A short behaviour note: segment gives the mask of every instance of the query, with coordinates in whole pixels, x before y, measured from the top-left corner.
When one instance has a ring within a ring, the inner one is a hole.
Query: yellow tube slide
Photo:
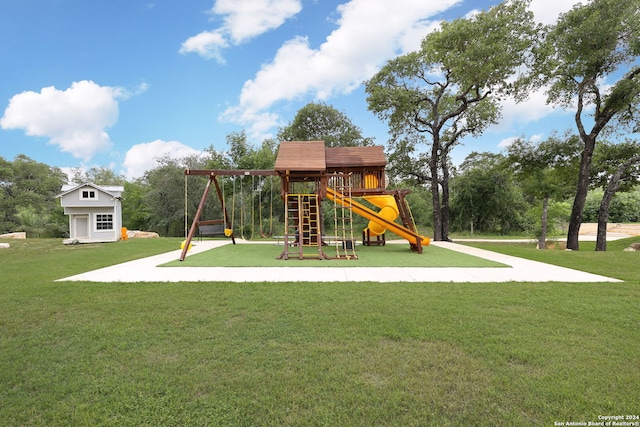
[[[380,195],[376,196],[365,196],[364,199],[376,206],[382,209],[376,214],[390,222],[395,221],[399,214],[399,211],[394,197],[390,195]],[[387,228],[382,224],[380,224],[372,220],[369,221],[368,228],[371,236],[377,236],[383,234]]]
[[[351,207],[352,211],[361,216],[382,227],[382,233],[386,229],[396,234],[414,244],[420,243],[422,247],[430,245],[430,239],[420,235],[388,219],[376,212],[352,199],[347,201],[347,198],[340,195],[330,188],[327,188],[327,198],[332,201],[335,201],[346,207]],[[397,206],[394,199],[393,206],[396,212],[394,218],[397,217]],[[386,196],[378,196],[381,197],[388,197]],[[386,213],[384,215],[390,215]]]

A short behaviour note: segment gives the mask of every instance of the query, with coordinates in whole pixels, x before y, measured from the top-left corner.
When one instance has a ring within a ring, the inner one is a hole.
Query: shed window
[[[97,199],[97,195],[95,190],[82,190],[81,193],[81,199],[93,199],[93,200]]]
[[[113,215],[111,214],[97,214],[96,217],[96,229],[99,230],[113,230]]]

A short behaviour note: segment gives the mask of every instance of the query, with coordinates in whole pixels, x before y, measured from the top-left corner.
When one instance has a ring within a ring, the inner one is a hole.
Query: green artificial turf
[[[356,246],[357,260],[340,260],[336,259],[322,260],[317,259],[318,251],[317,247],[305,248],[305,256],[312,254],[316,259],[305,258],[303,261],[298,259],[297,247],[290,247],[290,260],[277,260],[276,258],[284,249],[284,245],[268,244],[230,244],[197,254],[187,256],[184,261],[173,261],[162,266],[181,267],[462,267],[507,267],[503,264],[431,245],[424,248],[422,255],[410,250],[408,244],[388,244],[384,246]],[[332,258],[336,255],[335,247],[324,246],[322,251]]]

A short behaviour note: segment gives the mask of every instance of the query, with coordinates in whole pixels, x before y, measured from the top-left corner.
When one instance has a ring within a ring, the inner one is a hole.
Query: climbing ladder
[[[318,194],[287,194],[286,198],[284,248],[283,252],[276,259],[289,259],[290,253],[297,253],[298,259],[310,258],[304,253],[304,248],[313,247],[318,247],[318,253],[311,255],[315,258],[320,259],[328,259],[322,250],[321,237],[320,210]],[[296,248],[295,250],[289,249],[292,247]]]
[[[352,189],[351,174],[339,174],[335,173],[331,178],[336,195],[334,199],[334,224],[336,257],[338,259],[350,259],[354,260],[358,259],[355,249],[355,241],[353,233]]]

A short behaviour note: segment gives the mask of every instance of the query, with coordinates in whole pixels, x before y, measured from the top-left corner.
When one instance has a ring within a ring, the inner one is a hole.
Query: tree
[[[609,206],[609,222],[627,223],[640,222],[640,186],[636,186],[630,192],[623,192],[617,191]],[[604,193],[603,189],[597,188],[589,191],[585,207],[583,218],[585,223],[589,222],[598,223],[598,213]]]
[[[607,126],[613,128],[614,122],[623,127],[637,130],[637,111],[640,100],[640,68],[637,61],[640,54],[640,0],[594,0],[585,4],[579,3],[571,10],[560,17],[556,25],[549,28],[544,41],[536,51],[536,63],[531,74],[534,87],[546,87],[549,103],[575,109],[574,120],[583,145],[575,195],[567,237],[567,249],[579,249],[578,236],[589,185],[593,155],[597,139]]]
[[[600,143],[595,151],[593,165],[597,174],[593,181],[596,186],[602,187],[604,191],[598,211],[598,221],[596,251],[606,251],[607,244],[606,235],[610,204],[618,190],[629,191],[637,184],[640,177],[640,146],[637,142],[627,141],[619,144]]]
[[[57,222],[50,223],[48,229],[42,232],[43,234],[60,235],[59,230],[66,228],[63,216],[56,213],[62,210],[56,198],[66,180],[66,176],[58,167],[50,167],[46,164],[37,162],[24,155],[18,155],[12,162],[0,161],[0,230],[13,231],[21,224],[16,215],[20,209],[31,207],[36,210],[39,215],[48,216]]]
[[[277,137],[280,141],[293,141],[324,140],[327,147],[367,146],[373,144],[373,138],[363,137],[361,129],[354,125],[345,113],[339,111],[333,107],[322,103],[317,103],[311,102],[299,110],[294,118],[288,125],[280,130]]]
[[[460,174],[452,179],[452,223],[462,230],[470,226],[471,233],[478,232],[492,232],[505,233],[522,230],[524,222],[522,212],[526,211],[526,204],[520,192],[513,182],[512,171],[506,166],[505,158],[502,154],[474,152],[470,154],[460,166]]]
[[[149,207],[145,202],[145,196],[148,189],[140,178],[133,181],[124,183],[124,189],[122,207],[122,215],[123,225],[131,230],[148,230],[149,219],[151,214]]]
[[[276,152],[276,142],[270,138],[263,141],[259,148],[253,146],[248,142],[245,130],[238,132],[233,132],[227,135],[226,139],[227,144],[230,148],[228,154],[230,160],[228,164],[229,168],[242,169],[273,169],[275,164]],[[212,156],[213,162],[219,162],[221,159],[217,156]]]
[[[231,161],[228,154],[222,151],[217,150],[213,145],[204,150],[206,151],[208,157],[205,161],[205,169],[232,169],[231,165]],[[229,136],[227,136],[228,141]]]
[[[93,183],[100,186],[103,185],[124,185],[126,178],[121,174],[117,174],[110,168],[102,166],[100,167],[93,167],[89,169],[73,168],[70,178],[71,182],[78,184],[87,183]]]
[[[15,208],[10,191],[15,180],[13,167],[12,163],[5,160],[4,158],[0,157],[0,233],[13,231],[15,224],[12,217]]]
[[[40,238],[46,230],[51,216],[43,212],[38,212],[33,206],[19,207],[16,216],[20,224],[19,229],[29,233],[30,234],[34,234],[36,238]]]
[[[168,157],[157,158],[157,167],[146,172],[141,182],[146,189],[142,195],[142,205],[148,209],[147,220],[147,228],[157,232],[163,236],[180,236],[186,234],[186,226],[185,210],[189,213],[195,213],[205,184],[203,179],[192,180],[190,185],[185,185],[185,169],[202,169],[204,165],[198,156],[188,156],[181,159],[176,159]],[[185,207],[185,198],[188,202]],[[185,189],[187,193],[185,197]]]
[[[420,50],[390,60],[366,85],[369,108],[380,118],[389,123],[391,138],[388,144],[397,151],[402,150],[398,158],[404,157],[414,169],[409,173],[428,179],[431,189],[433,209],[434,240],[448,240],[449,163],[451,150],[464,136],[480,134],[490,124],[496,123],[501,113],[497,96],[510,90],[507,80],[524,61],[536,31],[531,12],[527,10],[528,1],[516,0],[505,2],[470,18],[444,22],[439,30],[428,35],[423,41]],[[430,145],[430,153],[422,158],[417,145]]]
[[[576,136],[569,136],[563,139],[553,136],[538,144],[534,144],[528,141],[518,139],[507,148],[509,162],[521,184],[524,192],[533,198],[542,202],[541,223],[538,248],[545,249],[548,224],[548,211],[550,201],[568,196],[575,188],[575,175],[578,168],[580,153],[580,139]]]

